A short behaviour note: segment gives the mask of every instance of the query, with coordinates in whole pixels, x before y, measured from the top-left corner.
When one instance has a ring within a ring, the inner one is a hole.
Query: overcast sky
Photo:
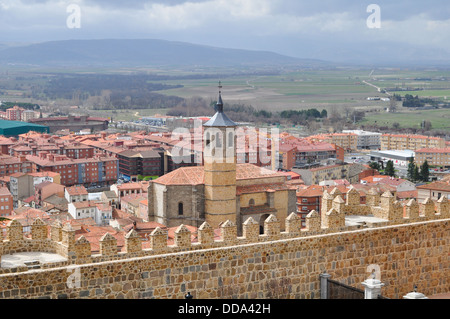
[[[450,50],[450,6],[447,0],[373,0],[369,1],[361,0],[221,0],[141,0],[0,0],[0,42],[37,42],[68,39],[133,38],[152,38],[181,41],[214,46],[271,51],[292,56],[333,60],[382,56],[415,59],[448,60]],[[81,10],[79,15],[80,28],[69,28],[67,22],[73,11],[67,11],[70,4],[77,4]],[[373,12],[366,12],[370,4],[376,4],[380,10],[379,28],[370,28],[367,21]]]

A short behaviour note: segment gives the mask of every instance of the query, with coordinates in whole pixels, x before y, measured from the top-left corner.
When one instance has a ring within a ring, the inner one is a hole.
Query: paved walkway
[[[21,266],[26,266],[25,262],[30,262],[37,261],[42,264],[56,262],[67,261],[68,260],[60,255],[54,253],[40,252],[22,252],[13,254],[5,255],[1,255],[1,268],[9,268]]]

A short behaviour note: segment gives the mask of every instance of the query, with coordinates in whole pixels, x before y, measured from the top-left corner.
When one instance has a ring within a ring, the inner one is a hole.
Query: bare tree
[[[397,100],[396,102],[395,98],[391,98],[389,104],[389,112],[394,113],[397,111]]]

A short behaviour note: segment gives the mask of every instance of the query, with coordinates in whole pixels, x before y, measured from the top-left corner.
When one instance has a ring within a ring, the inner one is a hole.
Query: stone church
[[[242,223],[250,217],[260,223],[261,229],[266,218],[271,214],[275,214],[281,222],[291,213],[296,211],[296,188],[287,183],[285,175],[251,164],[237,164],[236,157],[236,130],[237,124],[228,118],[224,112],[222,98],[219,90],[216,113],[208,122],[204,123],[204,166],[183,167],[162,176],[152,181],[148,189],[149,220],[164,224],[170,228],[182,224],[198,227],[206,220],[215,230],[222,223],[229,220],[237,224],[239,234],[242,229]],[[281,225],[283,231],[284,225],[283,221]]]

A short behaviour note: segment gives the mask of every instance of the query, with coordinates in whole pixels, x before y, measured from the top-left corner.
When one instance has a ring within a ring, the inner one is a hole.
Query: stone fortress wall
[[[176,231],[174,245],[167,246],[167,233],[158,228],[150,235],[150,248],[143,250],[141,238],[133,229],[125,236],[125,251],[118,252],[116,239],[107,232],[100,241],[100,253],[92,256],[90,243],[82,236],[76,241],[74,231],[68,223],[63,227],[57,221],[47,235],[48,228],[39,218],[33,224],[31,238],[24,238],[21,224],[12,220],[7,229],[7,238],[0,243],[1,256],[22,252],[42,252],[55,253],[67,259],[65,261],[42,264],[38,267],[21,266],[10,268],[0,268],[0,298],[183,298],[188,291],[197,299],[222,298],[320,298],[320,273],[327,272],[335,280],[362,289],[361,283],[370,276],[369,270],[375,264],[381,271],[380,280],[385,283],[381,293],[390,298],[399,298],[412,291],[414,283],[425,296],[450,292],[450,206],[446,197],[434,202],[428,199],[420,204],[412,200],[403,206],[388,192],[381,195],[374,191],[367,195],[367,204],[359,205],[359,192],[350,188],[345,202],[336,188],[332,193],[324,193],[321,214],[313,210],[306,218],[306,227],[302,228],[300,219],[294,212],[283,221],[271,214],[264,222],[264,234],[259,233],[259,223],[249,217],[242,225],[243,235],[237,237],[237,226],[229,221],[221,224],[221,240],[215,239],[213,229],[205,222],[198,230],[198,242],[191,243],[191,232],[182,224]],[[346,224],[346,219],[353,216],[368,216],[363,223]],[[281,231],[281,221],[286,229]]]

